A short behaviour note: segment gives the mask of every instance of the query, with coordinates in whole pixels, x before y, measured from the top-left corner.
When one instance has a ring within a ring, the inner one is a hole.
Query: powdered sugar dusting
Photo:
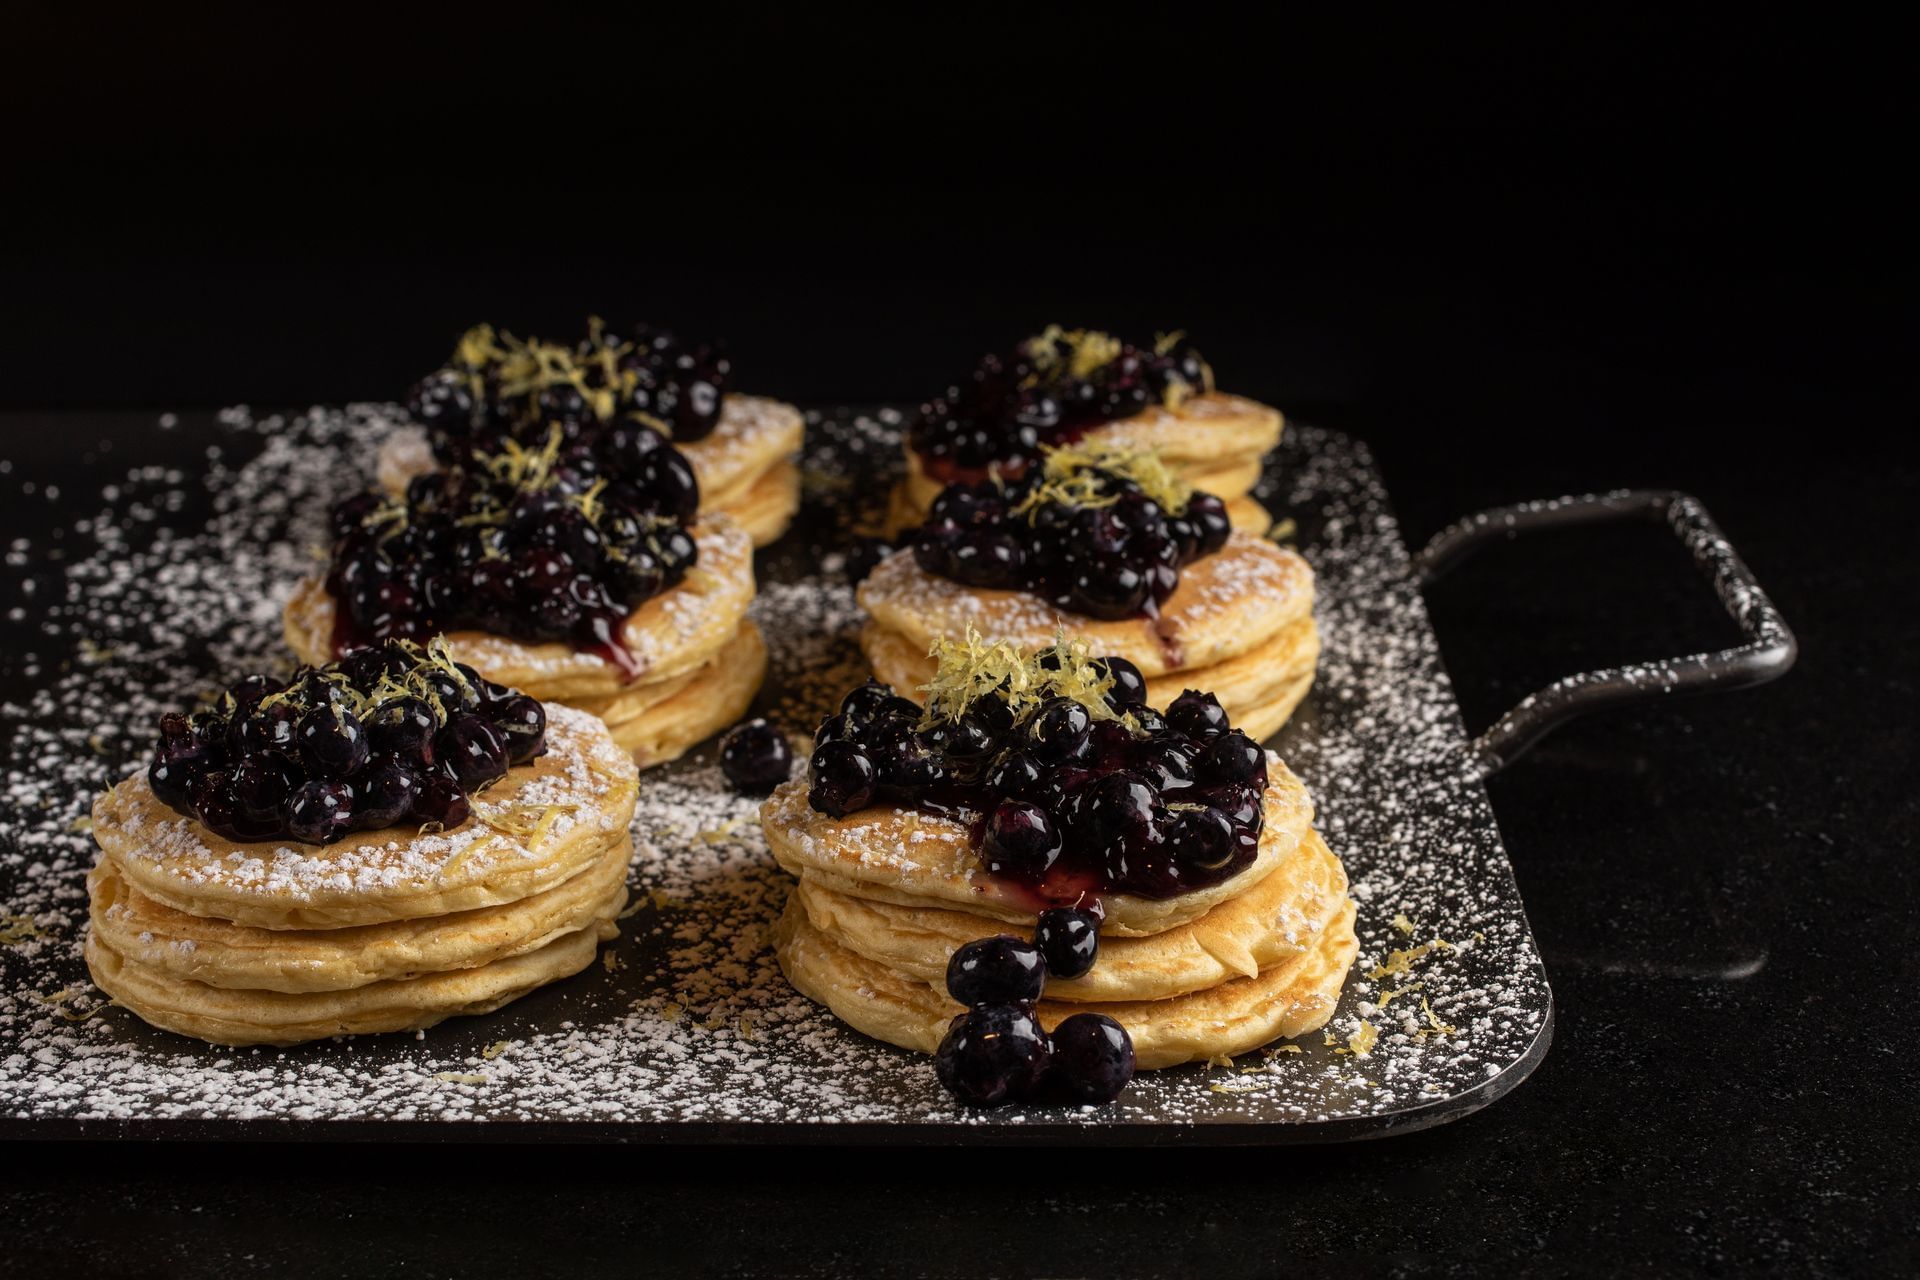
[[[111,486],[60,537],[11,546],[8,604],[41,621],[42,643],[2,659],[11,684],[37,687],[1,712],[13,734],[0,835],[0,1117],[248,1120],[551,1121],[583,1137],[622,1135],[624,1125],[692,1125],[680,1135],[698,1141],[719,1120],[747,1126],[923,1123],[1024,1128],[1268,1121],[1284,1125],[1406,1123],[1419,1108],[1470,1095],[1527,1055],[1544,1032],[1550,1000],[1386,499],[1364,447],[1309,427],[1289,430],[1266,501],[1300,523],[1303,550],[1318,574],[1318,618],[1326,643],[1316,690],[1275,746],[1314,790],[1323,832],[1347,865],[1360,906],[1361,957],[1326,1037],[1224,1066],[1152,1073],[1109,1109],[1021,1109],[970,1116],[950,1106],[923,1059],[858,1037],[786,986],[765,939],[791,882],[772,864],[750,800],[726,789],[708,748],[640,778],[634,913],[596,967],[483,1018],[453,1020],[418,1037],[371,1037],[286,1050],[213,1048],[154,1031],[98,999],[79,960],[92,841],[84,821],[96,794],[141,758],[155,718],[247,670],[284,665],[277,613],[321,536],[325,503],[366,477],[396,411],[362,404],[281,421],[233,411],[206,478],[152,467]],[[771,645],[771,676],[760,709],[797,736],[863,674],[856,641],[860,618],[832,550],[898,455],[897,417],[811,416],[803,531],[762,556],[761,595],[752,608]],[[181,513],[211,504],[205,527]]]

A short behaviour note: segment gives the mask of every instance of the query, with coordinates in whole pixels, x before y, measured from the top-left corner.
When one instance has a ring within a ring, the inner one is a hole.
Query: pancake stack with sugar
[[[762,807],[762,824],[775,858],[798,880],[775,933],[779,959],[792,984],[865,1034],[929,1054],[953,1038],[964,1004],[949,993],[950,959],[968,943],[1002,934],[1033,939],[1051,973],[1032,1015],[1050,1033],[1076,1013],[1104,1014],[1125,1029],[1141,1067],[1163,1067],[1233,1054],[1318,1028],[1328,1019],[1357,947],[1343,867],[1312,826],[1313,809],[1302,782],[1230,724],[1213,699],[1189,694],[1161,713],[1147,704],[1138,680],[1118,680],[1080,644],[1062,642],[1034,654],[974,637],[941,646],[926,711],[874,683],[856,691],[821,728],[808,776],[780,787]]]
[[[584,447],[571,442],[557,422],[537,451],[512,442],[472,467],[416,479],[401,498],[359,495],[336,506],[331,516],[336,540],[327,573],[303,581],[284,610],[288,644],[304,661],[319,662],[374,639],[444,635],[454,657],[492,680],[595,713],[642,767],[668,761],[740,717],[760,686],[768,659],[762,635],[746,615],[755,592],[751,537],[725,514],[699,514],[699,486],[684,455],[647,426],[624,426]]]
[[[1062,628],[1086,643],[1093,656],[1123,659],[1145,677],[1148,704],[1166,707],[1186,688],[1213,693],[1239,729],[1262,741],[1282,726],[1310,688],[1319,653],[1312,570],[1297,552],[1233,528],[1219,496],[1191,488],[1158,454],[1098,444],[1043,450],[1042,463],[1020,480],[954,486],[941,493],[910,546],[882,560],[857,590],[869,617],[860,642],[877,677],[910,697],[933,676],[930,646],[977,630],[1028,649],[1044,645]]]
[[[93,830],[102,852],[89,878],[90,922],[85,955],[97,986],[154,1026],[220,1044],[288,1044],[338,1035],[420,1029],[455,1015],[484,1013],[589,966],[625,903],[636,768],[595,717],[494,686],[435,650],[388,644],[322,670],[303,669],[289,685],[251,677],[200,714],[164,717],[153,765],[112,787],[94,806]]]

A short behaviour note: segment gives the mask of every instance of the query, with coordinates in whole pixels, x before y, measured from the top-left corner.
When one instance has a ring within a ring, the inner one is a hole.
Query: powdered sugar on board
[[[96,793],[144,756],[155,719],[249,670],[284,665],[278,607],[312,560],[327,502],[372,477],[376,445],[396,424],[392,406],[353,406],[281,420],[228,412],[222,445],[201,470],[145,468],[86,501],[62,500],[65,526],[9,547],[5,605],[38,628],[32,647],[0,656],[9,686],[36,690],[0,711],[10,735],[0,846],[0,1121],[193,1119],[244,1120],[540,1121],[576,1124],[579,1137],[619,1136],[637,1125],[681,1125],[692,1142],[712,1123],[821,1125],[927,1123],[972,1127],[1275,1125],[1272,1139],[1412,1124],[1491,1095],[1504,1071],[1531,1058],[1546,1029],[1551,1003],[1484,791],[1465,764],[1462,729],[1386,498],[1363,446],[1331,433],[1290,427],[1262,497],[1295,521],[1318,578],[1323,661],[1313,695],[1274,745],[1315,791],[1322,831],[1347,864],[1359,904],[1360,957],[1329,1031],[1227,1064],[1147,1074],[1108,1109],[1036,1108],[969,1114],[950,1106],[924,1059],[861,1038],[788,988],[764,941],[789,885],[768,854],[750,801],[726,789],[707,746],[676,765],[643,773],[636,819],[635,911],[589,971],[480,1019],[456,1019],[415,1037],[371,1037],[282,1050],[221,1050],[154,1031],[99,999],[79,957],[93,844],[84,823]],[[800,740],[835,697],[861,677],[857,612],[834,551],[896,464],[898,416],[810,415],[802,528],[760,557],[761,595],[752,608],[772,647],[772,671],[759,708]],[[205,527],[178,514],[212,501]]]

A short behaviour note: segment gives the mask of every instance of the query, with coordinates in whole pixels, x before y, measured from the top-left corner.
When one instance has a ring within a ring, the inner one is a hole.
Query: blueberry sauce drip
[[[940,493],[911,544],[916,562],[927,572],[973,587],[1030,592],[1063,610],[1102,620],[1155,615],[1178,586],[1181,567],[1224,546],[1232,527],[1224,502],[1215,495],[1190,491],[1151,456],[1122,450],[1044,449],[1044,463],[1019,480],[951,485]]]
[[[1097,426],[1135,415],[1155,405],[1176,405],[1189,396],[1212,390],[1212,374],[1199,352],[1174,334],[1142,349],[1100,332],[1051,327],[1006,353],[983,356],[966,383],[923,405],[908,429],[908,440],[927,473],[941,483],[986,479],[989,467],[1006,476],[1017,475],[1038,458],[1042,446],[1070,443]]]
[[[445,466],[466,466],[475,455],[497,455],[509,440],[535,449],[545,443],[548,424],[563,424],[568,446],[592,447],[593,438],[623,424],[647,425],[683,443],[707,438],[718,424],[731,363],[719,343],[686,343],[667,330],[637,324],[624,336],[611,332],[594,317],[583,340],[571,345],[514,337],[481,324],[463,335],[449,361],[410,390],[406,403],[410,415],[426,429],[435,454]]]
[[[650,428],[625,423],[599,438],[599,446],[617,450],[628,464],[612,479],[596,454],[568,455],[559,425],[550,427],[546,446],[536,452],[509,441],[501,454],[476,458],[477,466],[415,477],[401,499],[362,493],[335,506],[329,516],[336,541],[325,585],[336,603],[333,644],[338,653],[391,637],[421,640],[457,629],[476,629],[533,642],[563,641],[607,659],[630,680],[643,669],[621,640],[625,620],[635,607],[681,582],[697,560],[697,546],[687,527],[699,507],[699,486],[687,459]]]
[[[324,846],[354,831],[417,823],[454,829],[471,817],[471,796],[546,752],[546,713],[537,700],[481,678],[472,668],[451,661],[442,640],[426,646],[392,639],[324,666],[299,668],[288,681],[249,675],[199,712],[163,715],[147,780],[158,799],[226,839],[247,842],[283,838]]]

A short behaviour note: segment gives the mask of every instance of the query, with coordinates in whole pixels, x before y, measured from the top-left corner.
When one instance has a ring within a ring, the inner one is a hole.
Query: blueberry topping
[[[504,439],[539,448],[545,441],[544,423],[566,423],[570,442],[591,442],[607,457],[636,463],[651,447],[643,431],[657,440],[659,427],[683,442],[705,438],[718,424],[731,363],[717,344],[686,344],[667,331],[638,326],[622,336],[593,321],[581,342],[570,345],[508,335],[482,325],[465,333],[447,365],[421,381],[406,398],[409,415],[426,427],[436,455],[448,465],[458,465],[472,449],[496,452]]]
[[[913,558],[925,572],[977,588],[1025,591],[1042,597],[1060,609],[1108,620],[1156,614],[1177,589],[1182,565],[1219,550],[1231,525],[1212,538],[1212,517],[1191,514],[1226,510],[1216,497],[1191,493],[1149,454],[1111,449],[1048,452],[1044,465],[1022,479],[952,485],[935,500],[930,517],[913,535]],[[1119,706],[1141,705],[1145,700],[1145,682],[1133,664],[1117,659],[1111,695]]]
[[[1232,729],[1214,697],[1189,692],[1177,703],[1178,724],[1147,707],[1115,699],[1132,697],[1131,665],[1090,659],[1078,645],[1062,645],[1030,655],[952,641],[944,650],[926,712],[871,681],[851,691],[817,732],[809,803],[834,818],[875,803],[951,816],[970,828],[982,869],[1043,912],[1060,906],[1096,912],[1102,893],[1165,898],[1230,879],[1257,857],[1266,766],[1259,746]],[[963,659],[976,665],[954,684]]]
[[[1127,659],[1115,656],[1093,659],[1093,665],[1113,682],[1107,694],[1108,701],[1116,707],[1132,708],[1147,705],[1146,681],[1137,666]]]
[[[390,637],[423,639],[469,627],[531,641],[563,641],[606,658],[630,677],[640,670],[621,637],[631,610],[682,581],[697,559],[698,548],[684,526],[698,507],[698,484],[684,456],[662,442],[645,453],[630,477],[616,480],[594,456],[570,454],[563,423],[548,422],[545,448],[512,444],[504,453],[475,455],[470,467],[416,477],[403,497],[367,506],[363,496],[347,500],[334,510],[335,543],[325,586],[335,602],[335,645],[346,650]]]
[[[721,771],[735,789],[750,795],[765,795],[787,780],[791,773],[793,760],[792,750],[784,735],[765,719],[754,719],[736,726],[722,740],[720,758]]]
[[[1114,1100],[1132,1079],[1136,1066],[1135,1052],[1129,1033],[1116,1020],[1102,1014],[1079,1013],[1062,1020],[1053,1030],[1049,1083],[1082,1103],[1103,1104]]]
[[[970,942],[957,949],[950,958],[946,978],[948,992],[957,1002],[971,1006],[1033,1001],[1039,999],[1047,974],[1047,967],[1040,949],[1033,944],[1010,936],[999,935]]]
[[[808,799],[812,807],[833,817],[841,817],[866,807],[872,802],[876,778],[875,763],[858,744],[847,741],[831,741],[816,749],[811,762],[812,779]]]
[[[245,678],[193,717],[171,712],[161,718],[148,781],[157,799],[228,839],[245,842],[281,838],[325,844],[358,830],[434,822],[456,827],[471,815],[468,795],[504,777],[511,763],[525,763],[545,750],[545,711],[537,701],[485,681],[474,670],[451,662],[441,641],[426,647],[391,640],[322,668],[302,668],[288,683],[257,676]]]
[[[1089,971],[1097,958],[1099,941],[1099,921],[1092,912],[1073,908],[1052,908],[1040,913],[1035,934],[1035,942],[1045,958],[1047,971],[1051,976],[1066,979],[1078,978]]]
[[[989,466],[1013,476],[1034,461],[1042,447],[1072,441],[1094,427],[1211,389],[1211,376],[1198,351],[1175,340],[1144,349],[1095,332],[1055,328],[1019,344],[1011,353],[983,356],[968,381],[924,405],[909,427],[908,440],[926,470],[937,478],[979,477]]]
[[[1036,1097],[1052,1056],[1049,1038],[1028,1005],[1004,1004],[976,1007],[956,1019],[935,1054],[935,1071],[940,1082],[961,1104],[986,1107]]]

